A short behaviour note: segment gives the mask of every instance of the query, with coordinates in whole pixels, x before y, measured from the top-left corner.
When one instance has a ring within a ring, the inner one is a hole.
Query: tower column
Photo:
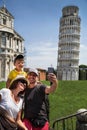
[[[60,19],[59,37],[58,50],[58,58],[57,75],[59,80],[78,80],[79,70],[79,56],[80,40],[80,22],[81,20],[79,16],[78,15],[79,8],[76,6],[67,6],[62,9],[62,17]]]

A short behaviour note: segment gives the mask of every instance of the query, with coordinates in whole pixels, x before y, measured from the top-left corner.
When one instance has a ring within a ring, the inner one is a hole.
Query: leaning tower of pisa
[[[62,17],[60,19],[59,37],[58,49],[58,53],[57,70],[57,76],[59,80],[78,80],[79,74],[79,57],[80,41],[80,24],[81,20],[79,16],[78,15],[79,8],[76,6],[67,6],[62,9]]]

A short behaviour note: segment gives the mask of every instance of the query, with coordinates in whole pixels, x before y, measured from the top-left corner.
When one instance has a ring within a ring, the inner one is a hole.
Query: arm
[[[51,93],[55,91],[58,85],[58,82],[55,74],[51,73],[49,73],[48,76],[48,80],[53,83],[52,84],[51,86],[47,86],[45,90],[46,95],[47,94]]]
[[[19,127],[20,127],[24,130],[28,130],[26,127],[23,123],[21,119],[22,110],[19,110],[21,111],[17,114],[17,118],[16,121]]]
[[[9,88],[11,81],[8,77],[6,84],[6,88]]]
[[[7,114],[6,110],[4,109],[4,113],[6,118],[10,120],[8,120],[12,122],[15,123],[15,120],[11,116],[9,116],[9,114]],[[1,94],[0,94],[0,103],[2,99]],[[2,110],[2,113],[3,113],[3,110]],[[3,108],[2,108],[3,109]],[[6,114],[5,113],[6,113]]]
[[[9,88],[11,82],[15,77],[14,71],[15,71],[13,68],[12,72],[11,70],[7,78],[6,84],[6,88]]]

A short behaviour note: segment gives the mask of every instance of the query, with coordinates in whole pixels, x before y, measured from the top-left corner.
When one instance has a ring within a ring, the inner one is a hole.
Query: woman
[[[21,114],[22,108],[23,98],[21,98],[21,93],[23,96],[23,92],[24,94],[26,87],[27,89],[28,84],[27,80],[23,77],[16,77],[12,82],[9,89],[7,88],[2,88],[0,91],[0,129],[3,130],[9,129],[10,130],[17,130],[18,128],[19,127],[24,130],[28,130],[27,129],[23,123],[22,124],[21,118]]]

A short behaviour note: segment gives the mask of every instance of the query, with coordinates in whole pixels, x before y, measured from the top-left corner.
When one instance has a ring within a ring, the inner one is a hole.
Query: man
[[[55,91],[57,87],[57,79],[55,75],[56,74],[50,73],[48,75],[48,80],[53,83],[52,84],[51,86],[46,86],[42,84],[38,84],[37,82],[38,72],[36,69],[30,69],[28,74],[27,77],[29,81],[29,85],[27,89],[26,89],[24,101],[25,102],[24,113],[24,117],[23,121],[26,126],[28,129],[28,130],[32,129],[33,130],[48,130],[49,128],[49,121],[48,121],[46,108],[45,101],[45,95],[51,93]]]

